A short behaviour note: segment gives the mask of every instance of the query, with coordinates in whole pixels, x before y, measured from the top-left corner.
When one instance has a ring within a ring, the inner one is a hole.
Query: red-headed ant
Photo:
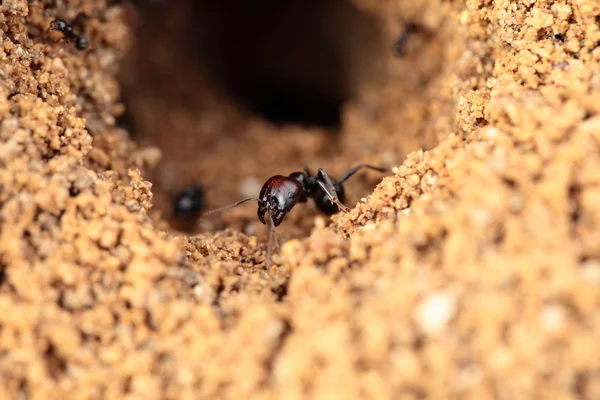
[[[56,18],[51,21],[49,25],[48,31],[53,31],[60,32],[64,38],[72,42],[78,50],[86,50],[89,46],[89,41],[85,36],[81,35],[75,33],[73,26],[62,19]],[[50,15],[44,8],[36,4],[31,4],[29,5],[39,9],[47,15]]]
[[[268,179],[263,186],[258,197],[245,199],[228,206],[220,208],[207,212],[203,216],[236,207],[246,202],[256,200],[258,204],[257,216],[262,223],[266,225],[265,216],[267,212],[271,227],[267,251],[266,269],[270,269],[273,242],[275,234],[275,228],[280,225],[285,217],[297,203],[305,203],[310,197],[314,200],[317,207],[321,212],[327,215],[334,215],[341,210],[348,213],[349,208],[344,205],[345,197],[344,189],[342,184],[363,167],[381,172],[388,172],[387,169],[364,164],[360,164],[352,168],[339,179],[331,178],[321,167],[315,177],[306,168],[304,172],[295,172],[287,176],[277,175]]]

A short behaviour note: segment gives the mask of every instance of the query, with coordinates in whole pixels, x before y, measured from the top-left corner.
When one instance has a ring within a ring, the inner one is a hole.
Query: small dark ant
[[[60,32],[64,38],[72,42],[78,50],[86,50],[89,46],[89,41],[85,36],[81,35],[75,33],[73,26],[62,19],[56,18],[51,21],[48,30]],[[45,14],[49,15],[45,9],[38,5],[34,4],[30,4],[30,6],[36,7],[43,11]]]
[[[394,51],[398,57],[402,57],[406,55],[406,45],[410,37],[419,30],[419,26],[414,23],[407,23],[407,24],[402,32],[395,42],[394,45]]]
[[[203,190],[200,186],[192,185],[186,188],[174,198],[173,205],[173,215],[178,218],[183,218],[187,219],[196,217],[202,209],[204,209],[206,205],[205,195]]]
[[[236,207],[248,201],[256,200],[258,204],[257,217],[266,226],[265,216],[267,212],[271,226],[268,245],[266,267],[270,269],[273,242],[275,234],[275,228],[280,225],[285,217],[296,204],[307,202],[308,198],[312,198],[320,211],[326,215],[333,215],[340,211],[347,212],[351,210],[343,204],[345,200],[345,192],[342,184],[361,169],[366,168],[382,172],[388,172],[387,169],[364,164],[360,164],[352,168],[339,179],[330,178],[324,170],[320,168],[316,176],[312,175],[308,169],[303,172],[294,172],[288,176],[276,175],[268,179],[263,186],[258,197],[245,199],[228,206],[220,208],[207,212],[203,216]]]
[[[55,19],[50,22],[50,30],[61,32],[64,36],[64,37],[72,42],[78,50],[86,50],[89,46],[89,42],[87,38],[82,35],[75,34],[73,27],[65,21],[61,19]]]

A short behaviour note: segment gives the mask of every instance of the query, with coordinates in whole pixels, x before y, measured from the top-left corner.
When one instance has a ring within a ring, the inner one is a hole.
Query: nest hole
[[[364,78],[378,53],[381,38],[379,21],[358,9],[347,0],[263,0],[251,2],[240,0],[208,1],[173,0],[168,2],[150,2],[141,4],[139,15],[142,27],[138,31],[138,48],[151,47],[162,41],[162,55],[145,55],[144,65],[160,64],[156,72],[169,61],[162,60],[157,62],[151,58],[171,57],[173,64],[184,59],[195,66],[182,70],[182,74],[200,74],[238,105],[276,124],[297,124],[308,126],[339,127],[344,104],[351,99],[359,82]]]

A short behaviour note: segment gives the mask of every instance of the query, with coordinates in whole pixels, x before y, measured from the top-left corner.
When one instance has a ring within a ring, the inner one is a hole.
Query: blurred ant
[[[205,195],[203,190],[200,186],[192,185],[186,188],[175,197],[173,203],[173,215],[178,218],[189,219],[196,217],[202,209],[204,209],[206,205]]]
[[[78,50],[86,50],[89,46],[89,42],[87,38],[82,35],[76,34],[72,25],[68,23],[63,19],[55,18],[50,23],[49,27],[47,31],[53,31],[60,32],[64,38],[72,42]],[[47,15],[51,16],[44,8],[36,4],[31,4],[29,5],[39,9]]]
[[[297,203],[307,202],[308,198],[312,198],[320,211],[326,215],[333,215],[340,211],[347,212],[351,210],[343,204],[345,200],[345,192],[342,184],[362,168],[366,168],[382,172],[388,172],[387,169],[364,164],[360,164],[352,168],[339,179],[330,178],[324,170],[320,168],[316,176],[312,175],[308,169],[303,172],[294,172],[288,176],[276,175],[268,179],[263,186],[258,197],[245,199],[228,206],[220,208],[207,212],[203,216],[228,209],[234,208],[248,201],[256,200],[258,204],[257,217],[266,226],[265,215],[267,212],[271,227],[269,237],[267,253],[266,268],[270,270],[272,249],[275,233],[275,228],[280,225],[285,217]]]
[[[73,27],[65,21],[61,19],[55,19],[50,22],[50,26],[49,30],[61,32],[66,39],[71,41],[75,46],[79,50],[86,50],[89,46],[89,42],[87,38],[82,35],[75,34]]]
[[[406,55],[406,46],[410,37],[415,33],[421,29],[417,24],[413,23],[407,23],[404,29],[396,40],[394,44],[394,51],[398,57],[402,57]]]
[[[171,211],[169,221],[171,227],[177,230],[185,232],[192,232],[196,230],[196,224],[197,220],[205,209],[207,204],[204,189],[199,185],[192,185],[182,188],[178,193],[171,193],[171,197],[170,201],[171,207]]]

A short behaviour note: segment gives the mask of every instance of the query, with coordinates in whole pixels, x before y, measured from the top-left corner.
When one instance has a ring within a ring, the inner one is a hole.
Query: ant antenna
[[[54,16],[44,7],[44,3],[41,3],[38,1],[39,2],[31,3],[28,2],[28,7],[31,7],[36,8],[42,12],[46,16],[54,18]],[[31,14],[31,10],[29,10],[29,14]]]
[[[266,269],[269,270],[271,265],[271,257],[273,249],[273,245],[275,238],[275,225],[271,211],[268,211],[270,226],[269,239],[267,248],[266,265]],[[231,205],[211,210],[203,214],[200,218],[203,218],[214,213],[237,207],[242,204],[246,202],[255,200],[262,204],[262,200],[258,198],[246,198]]]
[[[49,12],[43,7],[37,3],[29,3],[28,1],[28,8],[31,7],[37,8],[38,9],[42,11],[45,15],[50,16]],[[29,11],[30,13],[30,10]]]
[[[389,170],[387,169],[366,164],[360,164],[352,168],[341,177],[338,181],[339,185],[351,177],[357,172],[361,169],[366,168],[374,170],[381,172],[389,172]]]
[[[246,202],[255,200],[259,202],[260,204],[261,200],[258,198],[247,198],[228,206],[222,207],[205,212],[207,213],[202,214],[201,218],[205,217],[214,213],[237,207],[242,204]]]
[[[31,7],[39,9],[42,13],[48,17],[54,18],[51,13],[43,7],[43,3],[39,5],[36,1],[36,3],[28,3],[28,7],[30,8]],[[43,32],[46,36],[52,30],[52,22],[49,27]],[[31,14],[31,10],[29,8],[29,14]],[[60,20],[55,18],[53,22],[58,20]],[[59,29],[54,29],[59,31],[61,30]]]

